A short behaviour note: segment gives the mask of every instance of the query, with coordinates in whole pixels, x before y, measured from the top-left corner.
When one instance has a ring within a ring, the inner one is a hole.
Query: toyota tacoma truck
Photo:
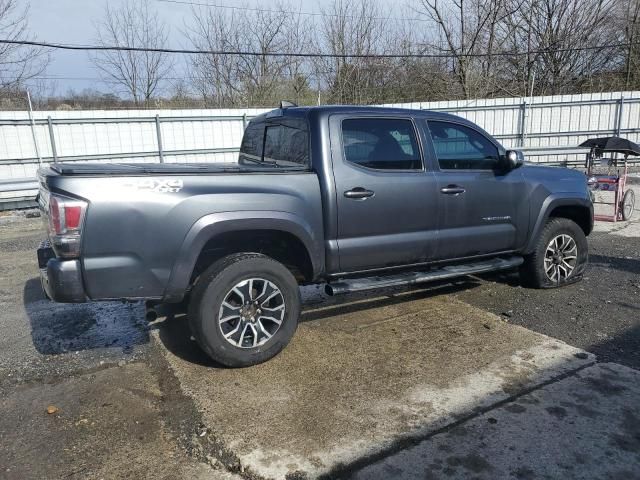
[[[238,368],[269,360],[286,346],[296,329],[301,309],[299,285],[322,282],[330,295],[437,280],[477,273],[520,268],[522,282],[536,288],[555,288],[581,279],[588,258],[587,236],[593,228],[593,208],[584,174],[570,169],[525,165],[521,151],[507,150],[484,130],[464,119],[444,113],[375,107],[282,107],[253,118],[245,130],[237,163],[229,164],[103,164],[61,163],[40,168],[38,202],[49,234],[37,252],[43,287],[48,297],[57,303],[123,299],[187,304],[190,327],[200,347],[218,363]]]

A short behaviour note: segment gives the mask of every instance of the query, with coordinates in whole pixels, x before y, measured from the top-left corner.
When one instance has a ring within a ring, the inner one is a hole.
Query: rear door
[[[345,272],[424,262],[435,256],[437,218],[436,205],[436,181],[432,172],[425,170],[420,137],[413,119],[409,116],[386,117],[343,115],[332,115],[330,119],[330,133],[333,169],[336,188],[338,245],[340,269]]]
[[[442,259],[459,258],[513,250],[517,247],[519,225],[526,225],[529,215],[522,175],[519,169],[509,170],[504,169],[501,159],[504,149],[479,130],[468,125],[451,121],[430,120],[427,122],[431,141],[431,151],[438,169],[436,173],[439,199],[438,217],[439,239],[438,257]]]

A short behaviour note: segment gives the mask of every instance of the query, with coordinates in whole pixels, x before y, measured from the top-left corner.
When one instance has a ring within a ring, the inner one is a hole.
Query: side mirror
[[[507,150],[505,156],[505,160],[506,166],[510,169],[514,169],[519,167],[523,165],[524,161],[524,155],[522,151],[518,150]]]

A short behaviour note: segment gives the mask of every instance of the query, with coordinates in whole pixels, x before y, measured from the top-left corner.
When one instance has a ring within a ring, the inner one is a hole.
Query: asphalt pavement
[[[597,231],[589,236],[589,266],[582,282],[559,289],[547,290],[537,290],[522,288],[519,283],[517,274],[486,275],[474,287],[462,289],[454,295],[460,300],[501,316],[504,320],[563,341],[596,354],[601,362],[615,362],[640,370],[640,229],[636,228],[637,236],[625,236]],[[611,229],[621,225],[609,225]]]

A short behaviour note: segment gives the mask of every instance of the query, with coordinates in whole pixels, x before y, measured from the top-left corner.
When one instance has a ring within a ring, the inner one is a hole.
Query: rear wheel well
[[[299,283],[310,282],[313,278],[313,268],[309,254],[305,246],[299,238],[290,233],[277,230],[243,230],[219,234],[209,240],[203,247],[198,257],[191,276],[190,285],[194,282],[200,274],[216,261],[226,256],[236,253],[260,253],[272,258],[286,266],[292,273]]]
[[[588,236],[592,228],[591,214],[588,208],[577,206],[558,206],[552,210],[549,216],[550,218],[560,217],[570,219],[580,226],[584,233]]]

